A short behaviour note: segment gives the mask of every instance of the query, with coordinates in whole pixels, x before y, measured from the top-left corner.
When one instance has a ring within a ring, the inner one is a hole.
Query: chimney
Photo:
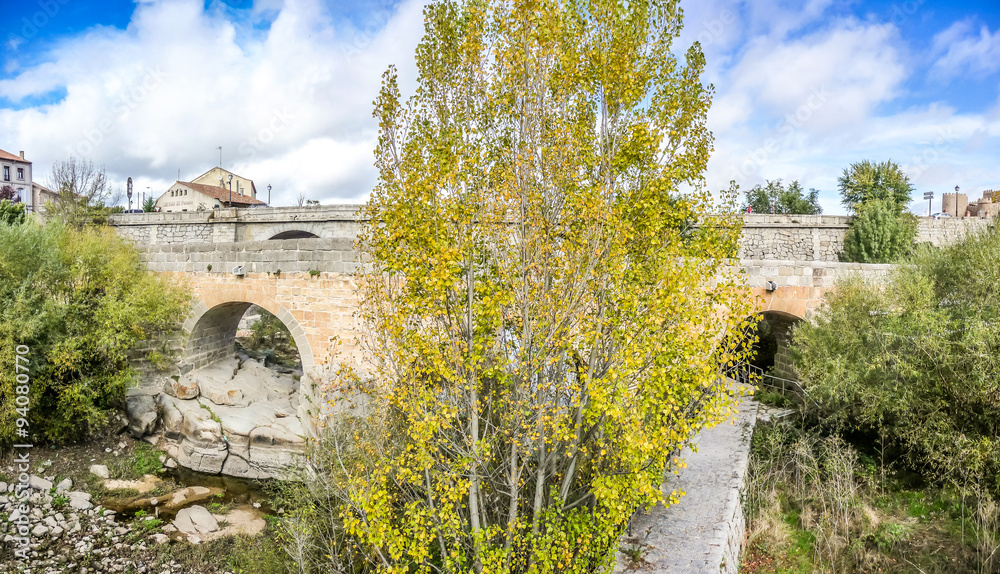
[[[20,159],[22,160],[26,159],[24,157],[24,151],[20,151]]]

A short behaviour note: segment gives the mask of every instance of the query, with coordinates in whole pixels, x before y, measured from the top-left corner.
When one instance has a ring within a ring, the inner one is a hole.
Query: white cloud
[[[299,193],[326,201],[351,201],[364,197],[373,187],[376,173],[371,166],[377,126],[371,116],[372,102],[379,91],[381,71],[391,64],[398,66],[404,91],[414,80],[413,51],[423,31],[422,1],[404,2],[392,12],[375,13],[358,27],[333,18],[319,0],[290,0],[256,7],[250,19],[268,13],[274,19],[264,31],[213,6],[207,12],[201,0],[155,1],[138,4],[127,29],[97,28],[57,44],[38,67],[22,69],[14,78],[0,81],[0,92],[16,104],[64,88],[66,97],[52,105],[0,110],[0,128],[8,134],[4,139],[25,150],[41,176],[53,162],[75,154],[105,165],[115,182],[134,176],[137,190],[163,191],[177,176],[178,167],[182,179],[194,177],[219,162],[217,147],[222,145],[224,166],[255,180],[259,193],[272,184],[274,205],[291,204]]]
[[[933,65],[933,72],[945,77],[955,77],[964,73],[979,74],[1000,71],[1000,29],[992,34],[987,26],[981,26],[977,36],[970,21],[960,21],[934,36],[934,52],[939,53],[944,52]]]

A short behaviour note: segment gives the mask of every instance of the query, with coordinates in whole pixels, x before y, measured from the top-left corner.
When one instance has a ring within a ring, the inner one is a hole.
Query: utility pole
[[[932,203],[931,203],[934,196],[934,192],[925,192],[924,195],[924,199],[928,199],[928,217],[932,216],[931,215]]]

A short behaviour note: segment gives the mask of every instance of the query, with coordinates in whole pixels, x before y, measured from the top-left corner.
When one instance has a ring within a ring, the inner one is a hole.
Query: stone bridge
[[[353,275],[359,257],[352,244],[359,228],[356,205],[285,208],[227,209],[200,212],[124,214],[111,217],[117,233],[136,242],[144,252],[150,269],[188,281],[198,301],[184,326],[187,337],[183,370],[200,367],[232,353],[238,322],[250,305],[256,304],[278,317],[290,330],[300,351],[305,374],[314,376],[330,359],[331,340],[339,337],[343,353],[356,354],[352,313],[357,305]],[[886,272],[889,266],[840,263],[837,259],[850,220],[844,216],[745,216],[739,263],[759,303],[759,309],[775,328],[781,356],[789,326],[817,311],[838,278],[855,272],[875,277]],[[955,219],[951,220],[921,220],[917,240],[939,245],[954,240],[971,228],[986,225],[984,220]]]

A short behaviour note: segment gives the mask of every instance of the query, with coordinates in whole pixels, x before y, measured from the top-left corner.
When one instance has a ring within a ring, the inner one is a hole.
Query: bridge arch
[[[197,301],[183,326],[185,340],[182,364],[182,370],[196,369],[207,365],[214,361],[234,355],[237,329],[244,314],[252,305],[256,305],[268,311],[280,320],[288,328],[301,357],[303,373],[311,373],[315,364],[314,354],[307,336],[300,324],[290,312],[272,298],[265,296],[255,297],[253,301],[237,300],[226,300],[222,297],[208,295]]]
[[[794,326],[805,318],[781,310],[761,310],[757,331],[759,341],[755,345],[758,353],[753,361],[754,365],[766,371],[770,371],[775,377],[796,380],[794,366],[790,351],[791,338]]]

